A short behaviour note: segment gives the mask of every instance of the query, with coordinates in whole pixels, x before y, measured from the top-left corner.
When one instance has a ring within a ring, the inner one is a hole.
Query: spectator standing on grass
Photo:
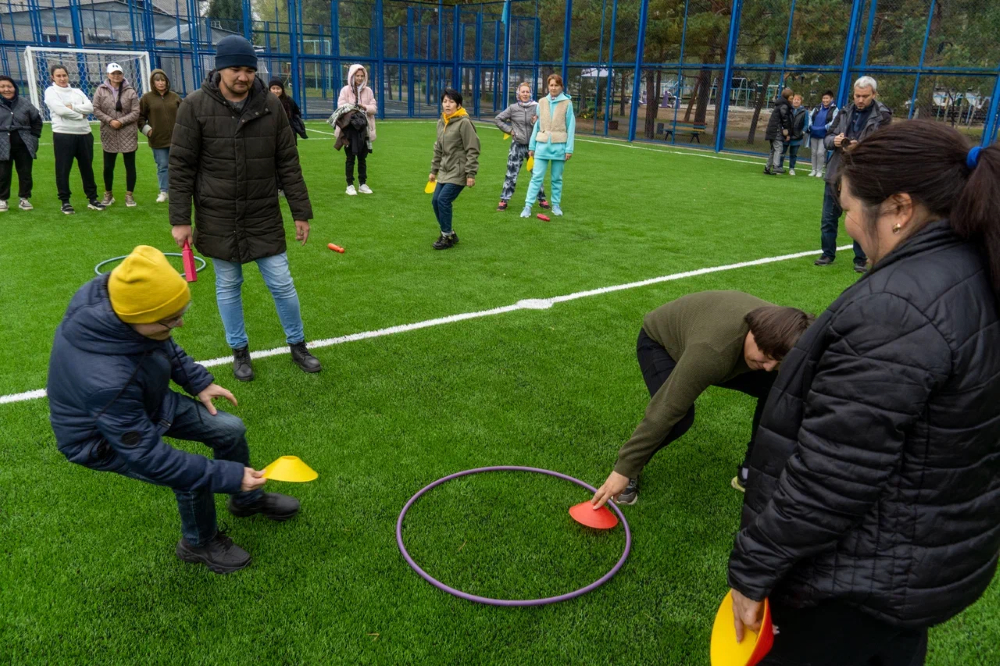
[[[216,573],[228,573],[248,566],[251,556],[216,527],[215,493],[229,493],[228,511],[239,518],[260,514],[278,522],[293,517],[299,510],[298,499],[260,490],[267,479],[251,467],[245,427],[240,418],[216,409],[211,401],[222,397],[237,405],[233,394],[214,383],[214,377],[190,358],[171,336],[174,329],[181,327],[191,298],[188,285],[158,249],[140,245],[111,273],[93,279],[76,292],[55,335],[50,361],[47,391],[52,426],[59,450],[71,461],[97,471],[111,472],[174,490],[180,515],[182,538],[175,548],[178,559],[203,564]],[[164,437],[200,442],[213,449],[214,459],[177,449],[164,442]],[[170,390],[172,380],[195,399]]]
[[[575,115],[570,97],[564,92],[562,77],[556,74],[550,74],[547,80],[548,94],[539,101],[537,109],[538,118],[535,123],[529,143],[529,156],[534,157],[534,166],[531,180],[529,184],[525,205],[520,216],[524,218],[530,217],[531,210],[541,192],[545,173],[551,168],[550,182],[551,190],[551,209],[553,215],[562,216],[561,203],[564,166],[573,156],[575,137]]]
[[[519,85],[517,91],[517,101],[509,106],[495,117],[495,123],[500,130],[512,137],[511,146],[508,154],[506,175],[502,186],[500,202],[497,209],[500,212],[506,211],[510,200],[514,194],[519,173],[522,165],[528,157],[529,148],[528,144],[533,131],[533,127],[538,118],[537,113],[538,103],[533,100],[531,85],[525,82]],[[545,197],[544,188],[539,188],[538,200],[541,207],[547,209],[549,205]]]
[[[834,93],[829,90],[822,94],[821,104],[812,110],[809,121],[809,141],[812,163],[812,169],[810,176],[822,178],[826,167],[827,149],[825,143],[825,138],[840,111],[834,102]]]
[[[764,170],[765,175],[776,175],[782,173],[782,157],[784,149],[784,141],[790,137],[792,126],[792,109],[790,101],[793,95],[792,89],[786,87],[777,101],[769,119],[765,134],[765,140],[770,142],[770,154]]]
[[[802,106],[802,95],[793,95],[791,102],[792,107],[791,114],[792,129],[787,140],[783,142],[783,151],[778,170],[782,171],[785,154],[789,155],[789,176],[795,176],[795,168],[800,148],[804,139],[808,120],[808,110]]]
[[[76,213],[70,202],[69,175],[75,159],[79,169],[85,194],[88,201],[88,208],[100,211],[105,208],[97,198],[97,187],[93,172],[93,137],[88,116],[94,109],[90,100],[81,90],[70,86],[68,71],[63,65],[56,64],[49,69],[53,83],[45,90],[44,101],[51,115],[57,191],[62,204],[61,212],[68,215]]]
[[[821,222],[821,233],[822,255],[814,262],[816,266],[825,266],[833,263],[836,255],[836,242],[840,218],[843,212],[836,186],[839,176],[837,170],[844,154],[877,130],[890,124],[892,119],[892,111],[877,99],[877,81],[871,77],[863,76],[856,81],[853,88],[853,102],[845,106],[837,116],[832,127],[824,139],[826,148],[833,151],[827,167]],[[867,258],[862,245],[854,240],[854,271],[864,273],[866,269]]]
[[[287,116],[291,127],[293,131],[293,137],[297,146],[298,136],[307,140],[306,130],[299,107],[293,98],[286,94],[284,85],[280,79],[273,79],[269,81],[268,87],[271,93],[278,97]],[[277,184],[279,196],[284,196],[282,184],[279,176],[277,176]]]
[[[228,342],[234,353],[233,374],[240,382],[254,379],[242,303],[243,265],[255,261],[271,293],[295,363],[305,372],[320,372],[321,364],[306,348],[298,296],[289,270],[284,224],[274,175],[279,174],[294,219],[296,239],[305,245],[309,235],[312,210],[299,163],[293,132],[280,102],[256,77],[257,57],[253,46],[243,37],[231,34],[218,42],[215,66],[200,89],[187,96],[180,105],[170,151],[170,219],[174,239],[179,246],[192,239],[201,253],[212,258],[216,277],[217,302]],[[195,222],[193,230],[190,220],[193,201]]]
[[[17,85],[11,77],[0,74],[0,212],[7,212],[11,189],[12,173],[16,166],[18,177],[19,209],[24,210],[32,210],[30,199],[33,185],[32,174],[33,161],[36,157],[43,124],[39,111],[26,99],[20,96]]]
[[[346,194],[355,197],[359,192],[363,194],[374,194],[367,184],[367,155],[372,152],[372,143],[376,138],[375,118],[378,108],[374,94],[368,83],[367,71],[362,64],[352,64],[348,72],[348,84],[342,87],[338,99],[338,107],[351,106],[364,112],[365,124],[358,120],[359,126],[352,123],[341,129],[335,129],[335,134],[346,133],[344,137],[346,179],[347,183]],[[354,162],[357,161],[358,189],[354,188]]]
[[[435,250],[449,249],[460,241],[452,225],[453,202],[465,187],[475,187],[480,143],[474,126],[462,104],[462,94],[448,87],[441,96],[442,116],[437,125],[437,135],[429,180],[436,183],[432,199],[432,204],[440,229],[440,238],[432,245]]]
[[[640,331],[637,346],[638,362],[651,397],[644,418],[628,441],[621,447],[614,470],[592,499],[595,509],[611,498],[620,504],[633,504],[637,501],[639,473],[658,451],[685,434],[694,422],[696,399],[711,386],[720,386],[750,395],[757,400],[746,456],[731,484],[736,490],[743,490],[747,476],[747,464],[754,447],[759,421],[777,369],[785,355],[813,320],[812,316],[793,308],[776,306],[748,294],[736,291],[709,291],[681,297],[647,314]]]
[[[138,149],[137,124],[140,114],[139,101],[136,91],[125,78],[121,66],[116,63],[110,63],[107,67],[108,77],[97,89],[94,96],[94,115],[101,121],[101,136],[103,155],[105,192],[102,204],[106,207],[114,203],[113,191],[114,172],[118,154],[122,155],[126,171],[126,190],[125,201],[127,208],[136,206],[133,193],[136,182],[135,154]]]
[[[738,641],[745,626],[758,629],[764,598],[769,599],[773,622],[781,630],[762,665],[810,663],[814,666],[924,664],[928,628],[954,617],[984,594],[994,577],[1000,546],[1000,307],[1000,147],[969,149],[967,139],[954,129],[926,121],[914,121],[880,130],[842,155],[838,165],[840,205],[847,213],[846,227],[872,259],[871,271],[837,299],[788,354],[767,403],[753,456],[742,521],[728,565]]]
[[[140,111],[137,125],[146,137],[157,167],[157,176],[159,188],[157,203],[167,202],[169,198],[169,154],[173,130],[181,100],[180,96],[170,90],[170,80],[162,69],[156,69],[151,73],[150,90],[141,97],[139,105]]]

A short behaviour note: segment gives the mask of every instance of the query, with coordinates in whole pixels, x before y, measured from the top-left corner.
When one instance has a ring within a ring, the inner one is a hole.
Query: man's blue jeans
[[[266,285],[271,292],[288,344],[298,344],[305,340],[298,297],[290,272],[286,252],[273,256],[257,259],[256,262]],[[216,286],[217,304],[225,329],[227,342],[232,349],[240,349],[249,346],[244,320],[241,291],[243,277],[241,264],[212,258],[216,276]]]
[[[447,235],[452,233],[452,203],[459,195],[465,186],[449,183],[438,183],[432,197],[432,205],[442,233]]]
[[[836,254],[837,240],[839,221],[843,211],[839,203],[839,198],[833,187],[828,182],[825,187],[821,223],[821,243],[823,256],[833,259]],[[863,265],[867,263],[867,257],[859,244],[855,241],[853,246],[855,255],[854,264]]]
[[[174,421],[164,435],[173,438],[200,442],[213,449],[215,459],[239,462],[245,466],[250,466],[249,449],[245,436],[246,429],[241,419],[220,409],[214,417],[200,402],[185,396],[179,396]],[[191,545],[196,547],[203,546],[215,536],[217,529],[214,495],[210,490],[186,491],[174,489],[181,520],[181,529],[184,539]],[[264,493],[260,488],[249,492],[240,492],[232,495],[234,502],[240,505],[249,505],[259,500]],[[153,481],[126,468],[121,473],[128,477],[152,483]]]

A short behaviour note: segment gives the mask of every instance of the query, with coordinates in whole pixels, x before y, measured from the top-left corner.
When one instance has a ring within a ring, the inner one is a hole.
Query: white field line
[[[694,270],[617,285],[610,286],[542,299],[523,299],[514,304],[491,309],[453,315],[380,329],[313,341],[307,344],[308,348],[314,349],[391,335],[462,321],[507,313],[519,310],[535,310],[551,308],[554,304],[692,277],[779,262],[816,255],[819,251],[813,250]],[[46,394],[44,388],[26,392],[0,396],[0,404],[22,402],[43,398]],[[255,359],[288,354],[291,350],[286,346],[266,350],[252,352],[251,357]],[[202,366],[211,367],[231,363],[232,357],[226,356],[199,362]],[[845,245],[836,249],[843,251],[850,249],[852,245]]]

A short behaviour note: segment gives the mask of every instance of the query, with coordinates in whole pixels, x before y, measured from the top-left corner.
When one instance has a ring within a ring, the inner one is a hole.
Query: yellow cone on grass
[[[282,456],[263,469],[264,477],[270,480],[289,482],[308,482],[318,478],[318,473],[313,470],[296,456]]]

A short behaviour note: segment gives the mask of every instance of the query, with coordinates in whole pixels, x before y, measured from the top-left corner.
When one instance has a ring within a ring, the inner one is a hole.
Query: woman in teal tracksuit
[[[575,118],[571,100],[563,91],[563,81],[560,75],[551,74],[548,78],[549,95],[541,99],[538,104],[538,118],[534,126],[529,145],[529,155],[534,156],[534,167],[524,209],[520,215],[524,218],[530,217],[532,207],[541,188],[546,170],[551,165],[551,182],[550,199],[552,214],[561,216],[562,175],[565,164],[572,156],[574,148]]]

